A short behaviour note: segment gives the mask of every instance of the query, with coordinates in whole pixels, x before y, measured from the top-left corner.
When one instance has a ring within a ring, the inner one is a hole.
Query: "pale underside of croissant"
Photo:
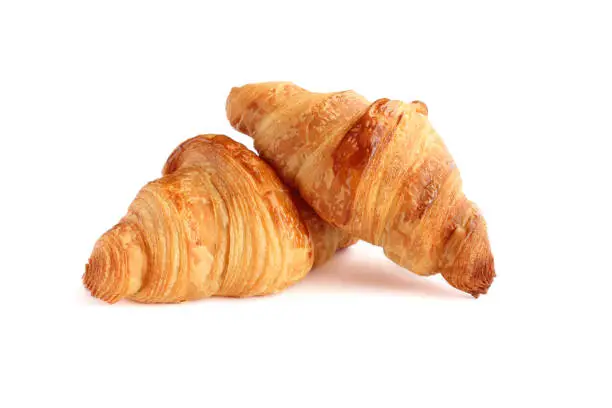
[[[163,177],[144,186],[129,208],[127,215],[97,241],[83,276],[84,283],[93,296],[112,303],[124,298],[147,303],[170,303],[215,296],[243,297],[274,293],[303,278],[313,266],[326,261],[340,248],[352,244],[347,234],[321,220],[298,196],[285,187],[267,164],[244,146],[222,135],[203,135],[185,141],[172,153],[163,169]]]
[[[252,84],[232,89],[226,104],[227,116],[233,127],[254,138],[255,148],[276,170],[285,183],[298,189],[303,198],[322,218],[358,238],[383,247],[386,255],[395,262],[421,275],[429,275],[440,272],[452,286],[476,296],[486,293],[495,275],[485,221],[475,205],[466,199],[457,167],[442,140],[430,125],[427,107],[421,102],[406,103],[394,100],[380,99],[372,103],[353,91],[330,93],[313,93],[288,82]]]

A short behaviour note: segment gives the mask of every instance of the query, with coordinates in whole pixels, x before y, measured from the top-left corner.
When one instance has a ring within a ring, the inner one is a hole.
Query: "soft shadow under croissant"
[[[326,261],[340,248],[354,243],[347,234],[321,220],[301,199],[286,188],[267,164],[244,146],[222,135],[201,135],[184,142],[170,156],[163,170],[163,177],[148,184],[142,188],[121,221],[97,240],[82,280],[93,296],[112,303],[124,298],[147,303],[170,303],[215,296],[253,296],[274,293],[303,278],[315,265]]]

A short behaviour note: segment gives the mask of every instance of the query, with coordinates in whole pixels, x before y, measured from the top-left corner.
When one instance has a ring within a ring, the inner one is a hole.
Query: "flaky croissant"
[[[466,199],[457,167],[442,140],[429,124],[427,107],[421,102],[406,103],[394,100],[380,99],[372,103],[353,91],[330,93],[312,93],[291,83],[279,82],[254,84],[232,89],[226,104],[227,116],[233,127],[254,138],[255,148],[277,171],[285,183],[298,188],[301,195],[322,218],[356,237],[382,247],[391,260],[421,275],[429,275],[440,272],[452,286],[476,296],[486,293],[495,275],[485,221],[474,204]]]
[[[329,259],[337,249],[352,243],[347,234],[324,222],[296,195],[292,195],[266,163],[242,145],[222,135],[201,135],[184,142],[172,153],[163,169],[163,177],[146,185],[138,194],[124,218],[97,241],[83,275],[83,283],[93,296],[112,303],[124,298],[147,303],[169,303],[214,296],[240,297],[268,294],[279,291],[304,277],[313,266]]]

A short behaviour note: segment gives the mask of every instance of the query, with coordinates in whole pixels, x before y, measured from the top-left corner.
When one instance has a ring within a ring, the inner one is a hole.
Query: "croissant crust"
[[[254,138],[256,150],[273,166],[285,183],[297,188],[306,202],[325,220],[358,238],[383,247],[386,255],[395,262],[421,275],[430,275],[440,272],[452,286],[476,296],[486,293],[496,274],[484,219],[474,203],[468,201],[463,193],[459,171],[442,140],[429,123],[427,106],[419,101],[408,103],[396,100],[380,99],[372,103],[353,91],[315,94],[286,81],[246,85],[232,90],[227,100],[226,108],[228,119],[234,128]]]
[[[163,177],[144,186],[130,206],[126,217],[97,240],[82,280],[93,296],[112,303],[124,298],[146,303],[177,302],[213,296],[230,296],[237,297],[270,294],[281,290],[304,277],[314,265],[326,261],[337,249],[353,242],[346,233],[322,221],[304,202],[285,187],[267,164],[244,146],[222,135],[201,135],[184,142],[170,155],[163,169]]]

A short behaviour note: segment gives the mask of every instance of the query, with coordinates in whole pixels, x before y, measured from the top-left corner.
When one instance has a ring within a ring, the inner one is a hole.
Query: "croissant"
[[[214,296],[244,297],[274,293],[303,278],[313,266],[326,261],[339,249],[354,242],[346,233],[322,221],[298,196],[287,189],[268,165],[245,147],[223,135],[201,135],[186,141],[175,149],[163,167],[163,177],[143,187],[119,223],[99,238],[94,248],[83,276],[84,285],[93,296],[112,304],[123,298],[146,303],[171,303]]]
[[[485,221],[476,206],[464,196],[459,172],[443,141],[430,125],[426,104],[418,101],[407,103],[395,100],[380,99],[372,103],[353,91],[330,93],[313,93],[286,81],[245,85],[231,90],[226,103],[227,117],[234,128],[254,138],[255,148],[275,169],[285,183],[298,189],[301,195],[323,219],[356,237],[382,247],[388,258],[420,275],[430,275],[440,272],[451,285],[476,297],[487,292],[495,275],[494,262],[489,243]]]

